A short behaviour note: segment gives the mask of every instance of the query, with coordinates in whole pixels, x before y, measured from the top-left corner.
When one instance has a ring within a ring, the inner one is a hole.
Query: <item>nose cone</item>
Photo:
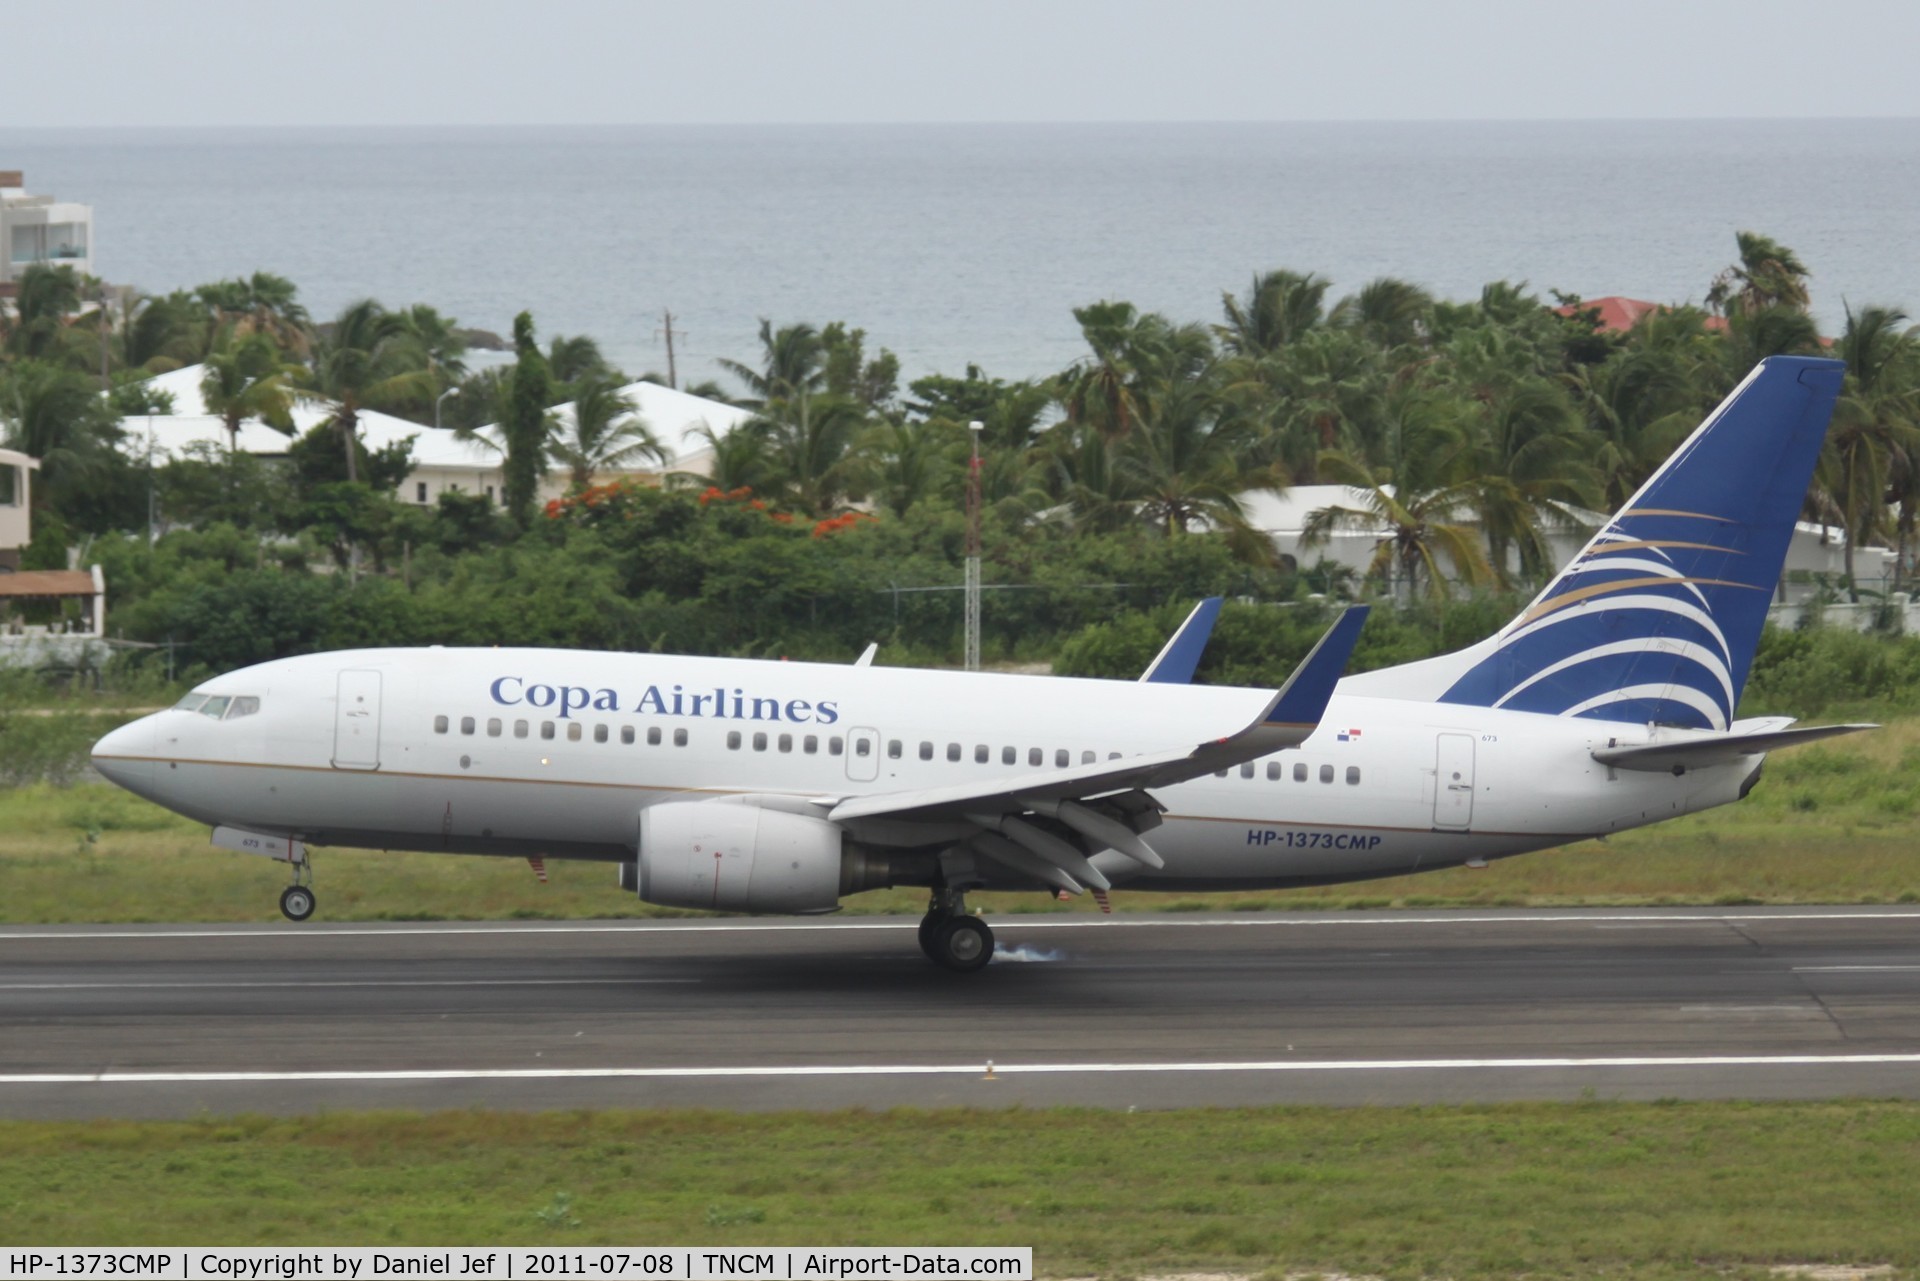
[[[142,795],[150,795],[158,733],[154,716],[147,716],[112,731],[96,742],[91,753],[92,764],[99,773],[114,783]]]

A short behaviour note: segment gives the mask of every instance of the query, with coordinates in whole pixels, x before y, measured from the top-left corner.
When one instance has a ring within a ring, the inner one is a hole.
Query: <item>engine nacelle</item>
[[[658,905],[749,913],[808,914],[834,911],[843,892],[843,866],[848,860],[843,829],[825,820],[746,804],[718,802],[664,802],[641,811],[638,865],[638,897]]]

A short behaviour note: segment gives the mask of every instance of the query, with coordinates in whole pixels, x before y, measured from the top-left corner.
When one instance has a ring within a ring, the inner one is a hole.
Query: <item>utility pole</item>
[[[656,330],[656,336],[664,335],[667,357],[670,388],[677,390],[677,373],[675,361],[674,338],[674,318],[670,310],[663,310],[663,327]]]
[[[981,664],[981,437],[984,427],[982,421],[969,422],[972,443],[966,504],[967,527],[965,571],[965,666],[967,671],[979,671]]]

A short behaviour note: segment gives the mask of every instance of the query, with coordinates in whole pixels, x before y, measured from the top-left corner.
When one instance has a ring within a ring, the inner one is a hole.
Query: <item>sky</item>
[[[1589,0],[1156,0],[389,0],[91,0],[86,5],[10,5],[0,68],[0,126],[280,126],[719,123],[1206,121],[1919,116],[1920,3],[1904,0]]]

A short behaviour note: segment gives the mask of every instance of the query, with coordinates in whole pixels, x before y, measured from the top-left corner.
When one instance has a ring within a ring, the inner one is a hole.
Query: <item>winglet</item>
[[[1186,684],[1191,683],[1221,609],[1222,597],[1209,597],[1200,601],[1139,678],[1140,683],[1163,683]]]
[[[853,667],[869,667],[877,653],[877,642],[871,642],[853,663]]]
[[[1265,719],[1268,725],[1314,726],[1318,724],[1330,698],[1343,674],[1370,610],[1365,604],[1347,608],[1300,663],[1279,692]]]

